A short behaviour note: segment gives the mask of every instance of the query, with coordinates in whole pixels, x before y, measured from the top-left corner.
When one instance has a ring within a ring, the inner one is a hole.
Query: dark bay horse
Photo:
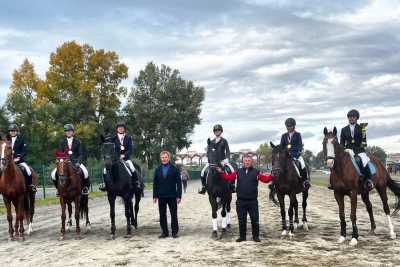
[[[137,230],[138,222],[137,217],[139,209],[139,204],[142,196],[143,190],[137,188],[135,184],[134,184],[125,164],[122,160],[118,158],[115,152],[115,144],[106,139],[102,138],[103,143],[102,147],[103,159],[104,157],[105,170],[104,179],[106,187],[107,195],[110,207],[111,231],[111,238],[114,239],[116,230],[115,221],[115,201],[117,196],[120,196],[123,200],[125,208],[125,215],[127,223],[125,237],[129,238],[132,233],[132,224]],[[142,175],[140,166],[133,162],[136,171],[132,174],[138,179],[141,180]],[[132,199],[135,195],[135,206],[133,207]]]
[[[294,165],[293,160],[290,156],[289,152],[286,147],[276,146],[271,142],[270,144],[272,148],[272,167],[273,183],[276,189],[276,192],[280,206],[282,222],[282,236],[290,235],[288,237],[293,237],[293,232],[297,227],[299,222],[298,213],[298,203],[296,195],[302,192],[302,200],[303,216],[302,221],[304,230],[308,231],[306,211],[308,195],[308,188],[304,188],[303,182],[300,178],[298,173]],[[289,233],[287,230],[285,203],[285,195],[289,195],[290,202],[288,211],[289,219]],[[294,220],[292,219],[294,214]]]
[[[10,142],[3,139],[0,142],[0,192],[3,196],[3,200],[7,211],[7,220],[9,224],[9,236],[10,240],[15,240],[14,233],[24,241],[24,230],[23,219],[27,219],[28,229],[28,235],[33,231],[33,225],[32,227],[34,213],[35,201],[35,193],[28,189],[25,184],[25,179],[23,173],[14,162],[12,148]],[[12,224],[12,204],[14,207],[16,214],[15,229]],[[31,169],[32,173],[32,183],[36,185],[37,177],[35,172]]]
[[[230,186],[230,182],[223,179],[220,176],[218,169],[222,167],[217,157],[217,151],[212,142],[208,139],[207,153],[209,165],[209,169],[207,173],[207,192],[209,197],[209,201],[212,209],[212,222],[213,226],[212,237],[214,239],[218,239],[218,219],[217,212],[220,206],[221,207],[222,227],[222,232],[219,238],[223,238],[226,234],[226,229],[230,227],[230,216],[232,196],[232,192]]]
[[[80,223],[81,209],[88,210],[88,206],[87,195],[83,196],[81,194],[81,181],[80,172],[77,171],[70,160],[68,154],[56,150],[56,169],[58,180],[57,186],[59,194],[61,209],[61,233],[60,240],[65,240],[66,220],[66,212],[67,206],[71,217],[72,211],[72,203],[74,203],[75,209],[76,233],[76,239],[81,239],[81,234]],[[90,223],[87,215],[86,227],[90,227]],[[68,223],[68,228],[71,226],[72,222],[70,220]]]
[[[357,202],[357,195],[360,194],[369,214],[371,225],[371,233],[374,233],[376,227],[368,191],[364,190],[359,176],[351,160],[350,155],[346,153],[343,147],[339,144],[337,136],[337,130],[335,126],[333,131],[328,131],[325,126],[324,131],[323,150],[327,160],[327,164],[331,171],[330,178],[330,182],[334,191],[334,195],[339,207],[339,214],[341,227],[339,243],[343,243],[346,239],[346,225],[344,207],[344,195],[350,196],[351,207],[352,235],[350,243],[353,246],[358,244],[358,231],[356,214]],[[371,162],[376,166],[376,175],[372,176],[373,183],[382,201],[384,211],[387,217],[390,238],[395,240],[396,236],[391,219],[389,205],[388,207],[387,187],[398,197],[400,197],[400,186],[391,177],[381,162],[373,156],[369,155]],[[398,203],[396,206],[399,207]]]

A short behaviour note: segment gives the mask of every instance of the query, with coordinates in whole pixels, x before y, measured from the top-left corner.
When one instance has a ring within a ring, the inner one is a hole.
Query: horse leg
[[[30,235],[33,231],[33,219],[35,211],[35,195],[36,193],[29,190],[28,189],[29,205],[29,214],[28,231],[28,235]]]
[[[213,229],[212,233],[212,237],[214,240],[218,238],[218,233],[217,235],[218,227],[217,212],[218,206],[217,208],[217,203],[216,198],[215,198],[210,195],[209,197],[209,201],[212,209],[212,225]]]
[[[75,198],[74,203],[75,201],[75,212],[76,230],[76,235],[75,239],[77,240],[81,239],[80,218],[80,196],[81,198],[80,194]]]
[[[297,230],[298,228],[299,223],[298,210],[298,203],[296,195],[294,195],[294,202],[293,206],[294,210],[294,230]]]
[[[65,239],[65,229],[66,211],[66,204],[64,198],[60,196],[61,214],[61,234],[60,239],[61,241]]]
[[[288,208],[289,224],[289,237],[292,238],[293,236],[294,228],[293,219],[294,211],[296,203],[297,200],[295,200],[296,196],[295,193],[291,193],[289,196],[290,200],[289,209]]]
[[[344,207],[344,194],[336,191],[335,190],[334,195],[336,200],[338,204],[339,210],[340,225],[341,227],[340,236],[338,240],[338,243],[343,243],[346,239],[346,225]]]
[[[17,224],[19,224],[19,234],[23,242],[25,240],[24,235],[24,200],[25,196],[23,195],[21,195],[18,199],[17,206],[18,204],[18,209],[16,209],[17,213],[16,215],[17,219]]]
[[[9,226],[9,239],[10,241],[14,241],[14,234],[13,219],[12,212],[11,203],[8,199],[4,198],[4,203],[6,207],[7,213],[7,219]]]
[[[113,194],[109,193],[107,194],[110,207],[110,211],[111,227],[111,239],[115,239],[115,233],[116,229],[115,224],[115,204],[116,196]]]
[[[363,201],[366,207],[367,211],[369,215],[371,226],[370,234],[375,234],[376,225],[375,223],[372,206],[371,202],[369,198],[369,192],[363,192],[361,195]]]
[[[221,239],[226,235],[227,221],[226,215],[227,215],[226,209],[227,205],[227,204],[226,200],[224,200],[221,206],[223,207],[221,207],[222,227],[222,232],[220,238]]]
[[[279,203],[280,207],[282,222],[282,236],[286,236],[287,234],[286,216],[285,205],[284,195],[280,193],[277,193]]]
[[[124,197],[125,215],[127,224],[126,227],[126,235],[123,237],[127,238],[130,238],[131,236],[131,223],[130,202],[132,201],[130,197],[130,196],[127,195],[125,196]]]
[[[68,202],[69,203],[66,203],[68,211],[68,218],[69,218],[66,224],[66,229],[69,233],[71,226],[72,228],[72,204]]]
[[[135,200],[134,213],[135,213],[133,225],[135,228],[136,230],[138,226],[138,219],[139,205],[141,198],[141,193],[137,193],[136,195],[135,193]]]
[[[303,229],[306,231],[310,230],[308,228],[306,212],[307,204],[308,194],[308,190],[307,190],[302,193],[302,200],[303,216],[302,220],[303,224]]]
[[[350,196],[351,200],[351,215],[350,215],[352,223],[352,238],[350,242],[350,245],[353,246],[357,245],[358,241],[358,237],[359,237],[358,233],[357,220],[356,214],[357,204],[357,192],[353,191],[352,191]]]
[[[384,211],[387,217],[389,232],[391,240],[396,238],[396,234],[394,231],[394,227],[391,218],[390,213],[390,209],[388,203],[388,199],[386,190],[386,186],[385,188],[378,186],[376,188],[380,196],[383,206]]]
[[[231,193],[229,198],[228,196],[228,200],[226,208],[227,212],[226,218],[227,226],[228,230],[231,226],[231,207],[232,195]]]

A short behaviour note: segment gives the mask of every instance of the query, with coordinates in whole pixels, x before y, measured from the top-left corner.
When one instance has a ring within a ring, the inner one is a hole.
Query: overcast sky
[[[356,108],[361,111],[361,121],[370,123],[368,131],[369,145],[379,145],[389,152],[400,152],[400,1],[394,0],[353,1],[347,0],[326,1],[216,0],[189,1],[185,0],[151,1],[95,1],[59,0],[27,1],[3,1],[0,5],[0,103],[4,102],[10,83],[12,71],[20,65],[25,57],[33,62],[38,73],[43,77],[48,66],[49,54],[64,42],[72,40],[117,52],[123,62],[129,66],[129,78],[124,84],[131,86],[135,75],[150,61],[160,64],[166,64],[181,71],[183,77],[194,81],[206,89],[206,95],[201,114],[202,124],[197,126],[192,137],[194,150],[202,150],[214,124],[221,123],[225,130],[224,135],[230,142],[232,151],[247,148],[256,149],[261,142],[277,141],[284,130],[284,121],[289,115],[297,119],[298,129],[303,135],[305,148],[317,152],[321,150],[323,126],[341,128],[347,124],[346,114],[349,109]]]

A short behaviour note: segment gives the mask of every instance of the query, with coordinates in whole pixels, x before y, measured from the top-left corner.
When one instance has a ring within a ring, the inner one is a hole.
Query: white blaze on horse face
[[[330,138],[328,139],[327,140],[326,146],[327,150],[327,158],[328,158],[327,162],[327,166],[330,168],[332,168],[334,164],[334,160],[335,156],[334,146],[332,142],[333,142],[333,138]]]

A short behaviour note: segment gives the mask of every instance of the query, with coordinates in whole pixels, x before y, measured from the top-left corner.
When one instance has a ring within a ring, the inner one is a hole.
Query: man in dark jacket
[[[64,124],[64,130],[65,138],[61,140],[59,145],[59,149],[62,153],[66,153],[69,157],[70,160],[74,166],[77,171],[82,171],[83,175],[83,179],[81,180],[82,188],[82,194],[89,195],[89,189],[90,185],[89,174],[87,168],[82,164],[83,156],[83,146],[80,140],[75,137],[75,130],[73,124]],[[51,175],[53,182],[57,189],[57,178],[56,169],[54,169]]]
[[[170,161],[170,153],[167,151],[162,151],[160,154],[161,162],[162,164],[155,170],[153,182],[153,195],[154,203],[158,202],[160,218],[160,224],[162,232],[159,238],[165,238],[169,236],[167,217],[166,210],[167,212],[167,204],[170,210],[171,218],[171,229],[173,238],[177,238],[179,228],[178,224],[177,209],[177,205],[181,202],[182,190],[181,176],[179,171],[177,167],[173,165]]]
[[[259,213],[257,196],[258,198],[258,181],[265,183],[272,181],[272,176],[260,173],[260,171],[253,167],[253,161],[251,155],[244,155],[243,162],[244,166],[237,171],[237,185],[236,192],[237,196],[236,207],[239,224],[239,238],[235,241],[241,242],[246,240],[247,218],[247,214],[249,214],[251,220],[253,241],[260,242],[259,233]],[[222,177],[227,180],[234,180],[236,175],[230,175],[225,172],[221,172]]]
[[[19,127],[15,124],[11,124],[9,127],[9,132],[7,138],[11,143],[11,145],[13,153],[13,159],[15,163],[16,164],[20,167],[25,177],[25,181],[27,188],[33,192],[37,191],[35,186],[32,182],[32,172],[25,160],[27,153],[26,145],[23,139],[19,133]]]

